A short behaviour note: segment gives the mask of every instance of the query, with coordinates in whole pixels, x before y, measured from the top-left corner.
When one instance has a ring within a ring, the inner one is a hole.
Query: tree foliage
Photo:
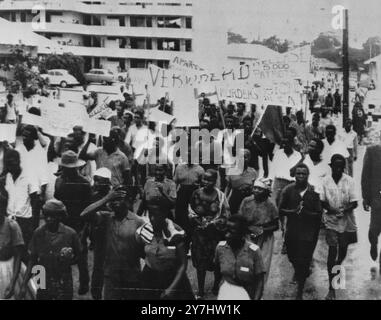
[[[274,35],[266,39],[260,40],[262,41],[254,40],[250,43],[255,44],[260,44],[265,46],[271,49],[280,53],[283,53],[289,50],[291,42],[288,40],[287,39],[283,41],[278,38],[278,37]]]
[[[14,80],[19,84],[18,86],[25,90],[26,88],[31,87],[37,88],[44,83],[44,79],[41,78],[37,69],[32,68],[37,65],[37,58],[32,56],[26,49],[21,46],[17,46],[11,50],[11,55],[7,59],[7,64],[13,66]],[[14,82],[12,85],[15,86]]]
[[[83,58],[74,55],[70,53],[65,53],[61,55],[53,54],[47,56],[40,62],[39,67],[41,73],[45,73],[49,70],[54,69],[65,69],[79,81],[79,83],[84,84],[85,80],[83,71],[84,69],[84,62]]]
[[[247,43],[247,39],[245,38],[241,35],[237,33],[231,32],[229,30],[228,35],[228,44],[245,43]]]
[[[368,53],[369,58],[371,58],[381,54],[381,37],[377,36],[376,37],[372,37],[368,38],[366,42],[363,44],[363,48],[366,53]]]

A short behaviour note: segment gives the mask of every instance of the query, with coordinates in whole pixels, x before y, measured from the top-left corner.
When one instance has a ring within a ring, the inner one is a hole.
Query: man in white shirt
[[[322,191],[322,181],[324,177],[331,174],[331,170],[328,164],[321,160],[321,156],[324,146],[323,142],[319,139],[315,138],[310,141],[308,148],[308,153],[305,158],[303,162],[308,167],[310,172],[309,179],[309,183],[314,187],[315,191],[320,194]]]
[[[28,125],[23,128],[22,134],[22,142],[16,144],[16,150],[20,153],[21,168],[32,175],[36,176],[38,180],[39,193],[44,200],[47,185],[49,181],[48,172],[47,149],[49,146],[50,140],[46,137],[41,134],[39,136],[38,131],[33,125]]]
[[[39,221],[39,201],[38,192],[39,190],[38,181],[34,175],[27,171],[22,169],[20,165],[20,154],[15,150],[9,149],[5,155],[4,164],[7,171],[5,178],[5,189],[8,194],[8,201],[7,212],[10,217],[16,219],[22,231],[25,244],[27,246],[32,236],[34,230],[38,227]]]
[[[291,132],[287,131],[285,136],[282,141],[281,145],[281,149],[275,152],[273,160],[270,166],[269,173],[269,177],[273,180],[272,193],[272,200],[277,206],[279,205],[280,197],[282,190],[288,185],[295,181],[294,177],[291,176],[291,170],[302,160],[302,156],[299,152],[294,149],[294,137]],[[284,216],[280,218],[281,222],[281,228],[284,234],[286,223],[286,217]],[[282,250],[282,254],[286,254],[287,250],[284,242]]]
[[[155,136],[151,130],[149,129],[147,125],[143,124],[144,116],[144,111],[136,111],[134,117],[134,123],[129,128],[125,140],[125,144],[129,144],[132,148],[134,152],[134,165],[133,170],[135,178],[138,183],[143,185],[145,180],[146,172],[146,166],[139,164],[137,160],[150,148],[153,146]]]
[[[322,158],[324,162],[324,163],[329,164],[331,160],[331,158],[334,154],[338,154],[342,155],[345,159],[349,159],[349,153],[346,146],[340,139],[336,137],[336,127],[333,125],[328,125],[325,131],[326,135],[326,139],[323,140],[324,148],[322,154]]]
[[[273,160],[270,166],[269,174],[269,178],[273,179],[273,198],[276,204],[278,204],[280,193],[284,187],[291,183],[295,180],[291,175],[290,171],[294,167],[302,160],[302,156],[299,152],[294,149],[294,141],[293,137],[291,133],[286,133],[281,145],[281,149],[275,152]]]
[[[347,159],[347,172],[349,176],[353,177],[353,163],[357,160],[358,138],[357,134],[352,128],[352,122],[351,118],[346,120],[344,130],[339,134],[340,139],[345,145],[348,151],[349,155]]]

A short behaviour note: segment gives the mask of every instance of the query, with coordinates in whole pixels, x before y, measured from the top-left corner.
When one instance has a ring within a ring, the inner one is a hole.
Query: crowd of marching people
[[[17,105],[10,93],[2,112],[2,122],[18,124],[16,143],[1,142],[0,152],[0,295],[5,298],[24,299],[35,266],[43,266],[46,277],[46,288],[38,288],[36,298],[49,300],[74,299],[72,266],[77,264],[79,273],[79,296],[90,291],[93,299],[203,299],[206,293],[205,280],[207,272],[214,272],[213,294],[219,299],[261,299],[268,280],[274,245],[274,233],[281,229],[283,237],[283,249],[294,269],[298,300],[302,299],[305,282],[310,274],[311,265],[320,232],[323,228],[328,248],[327,271],[329,282],[327,299],[335,299],[335,289],[332,284],[334,266],[341,265],[347,254],[348,246],[358,241],[354,211],[361,200],[356,193],[353,169],[365,127],[361,113],[362,107],[360,99],[356,104],[352,119],[347,119],[343,130],[338,121],[342,103],[340,92],[322,81],[317,87],[312,87],[307,94],[312,120],[307,123],[304,111],[287,109],[282,119],[281,138],[278,144],[265,135],[259,124],[263,110],[259,106],[227,102],[211,103],[209,98],[201,94],[199,106],[200,129],[241,129],[244,135],[244,149],[233,151],[244,160],[243,170],[238,174],[229,174],[225,154],[222,163],[215,163],[214,145],[222,142],[213,136],[202,136],[199,142],[200,162],[191,157],[192,145],[181,163],[174,163],[168,150],[174,142],[171,125],[166,125],[164,136],[159,133],[158,123],[147,121],[147,110],[135,105],[133,95],[123,92],[119,100],[109,103],[114,113],[108,120],[112,123],[109,137],[99,137],[86,133],[82,126],[74,126],[68,137],[51,137],[35,126],[22,124]],[[381,227],[378,216],[374,213],[370,233],[373,260],[378,259],[377,240]],[[369,166],[363,175],[369,174],[373,180],[364,178],[363,187],[372,191],[366,194],[366,205],[376,212],[378,204],[372,198],[374,174]],[[161,111],[171,114],[173,107],[164,97],[156,103]],[[187,273],[190,261],[196,270],[197,288],[191,285]],[[27,112],[37,115],[41,113],[37,106],[29,106]],[[201,160],[206,151],[211,153],[208,164]],[[22,263],[26,264],[26,272],[20,272]],[[366,159],[370,163],[374,158],[367,153]]]

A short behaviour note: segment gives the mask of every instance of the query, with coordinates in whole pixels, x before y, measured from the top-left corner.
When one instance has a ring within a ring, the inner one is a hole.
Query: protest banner
[[[158,109],[160,107],[153,107],[155,108],[150,108],[147,113],[147,119],[152,122],[155,122],[167,124],[171,124],[175,119],[175,117],[164,112]]]
[[[86,132],[91,133],[102,136],[107,137],[109,136],[111,127],[111,122],[106,120],[88,119],[84,125],[83,130]]]
[[[14,143],[16,140],[16,133],[17,125],[15,124],[0,124],[0,141],[7,141],[10,143]]]
[[[218,95],[220,99],[226,100],[230,102],[243,102],[247,103],[260,104],[261,100],[262,93],[259,87],[244,85],[241,86],[232,84],[228,84],[223,86],[216,86]]]
[[[100,103],[89,113],[89,117],[92,118],[99,119],[99,118],[107,116],[112,110],[108,107],[107,103],[109,99],[110,98],[106,98]]]
[[[36,115],[26,112],[22,115],[22,123],[25,124],[36,126],[43,128],[44,120],[41,116]]]
[[[86,92],[82,89],[75,89],[63,88],[59,88],[58,90],[58,94],[57,98],[59,98],[59,100],[69,102],[74,102],[83,103],[83,97],[85,93]]]
[[[193,90],[186,88],[179,88],[171,93],[174,101],[173,115],[176,118],[175,123],[176,127],[199,127],[198,108],[198,101],[195,99]]]
[[[205,71],[205,69],[193,61],[189,59],[184,59],[178,56],[175,56],[170,62],[170,68],[173,69],[186,70],[189,72],[200,72]]]
[[[73,127],[77,125],[84,126],[89,119],[88,115],[84,106],[73,105],[69,103],[63,106],[52,106],[48,108],[41,108],[41,115],[43,119],[42,129],[48,134],[55,136],[65,137],[72,131]]]

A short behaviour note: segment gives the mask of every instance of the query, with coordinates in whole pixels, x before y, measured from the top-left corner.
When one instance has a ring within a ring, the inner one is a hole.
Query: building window
[[[143,59],[131,59],[130,62],[130,67],[133,68],[139,68],[143,69],[147,67],[148,65],[147,61]]]
[[[179,51],[180,51],[180,40],[176,39],[158,39],[157,42],[158,50]]]
[[[146,17],[146,27],[152,27],[152,17]]]
[[[192,40],[185,40],[185,51],[190,52],[192,51]]]
[[[161,28],[181,28],[181,17],[158,17],[157,22],[158,20],[158,27]]]
[[[146,49],[146,39],[144,38],[130,38],[130,43],[131,49]]]
[[[15,12],[11,12],[11,20],[12,22],[16,22],[16,13]]]
[[[157,66],[161,68],[168,69],[169,67],[169,61],[167,60],[157,60]]]
[[[187,30],[188,29],[192,29],[192,19],[191,17],[187,17],[185,20]]]
[[[146,27],[146,18],[143,16],[131,16],[130,21],[130,26],[133,27]],[[151,27],[152,25],[152,20],[151,22]]]
[[[21,22],[26,22],[26,12],[21,12],[20,14],[20,18]]]

